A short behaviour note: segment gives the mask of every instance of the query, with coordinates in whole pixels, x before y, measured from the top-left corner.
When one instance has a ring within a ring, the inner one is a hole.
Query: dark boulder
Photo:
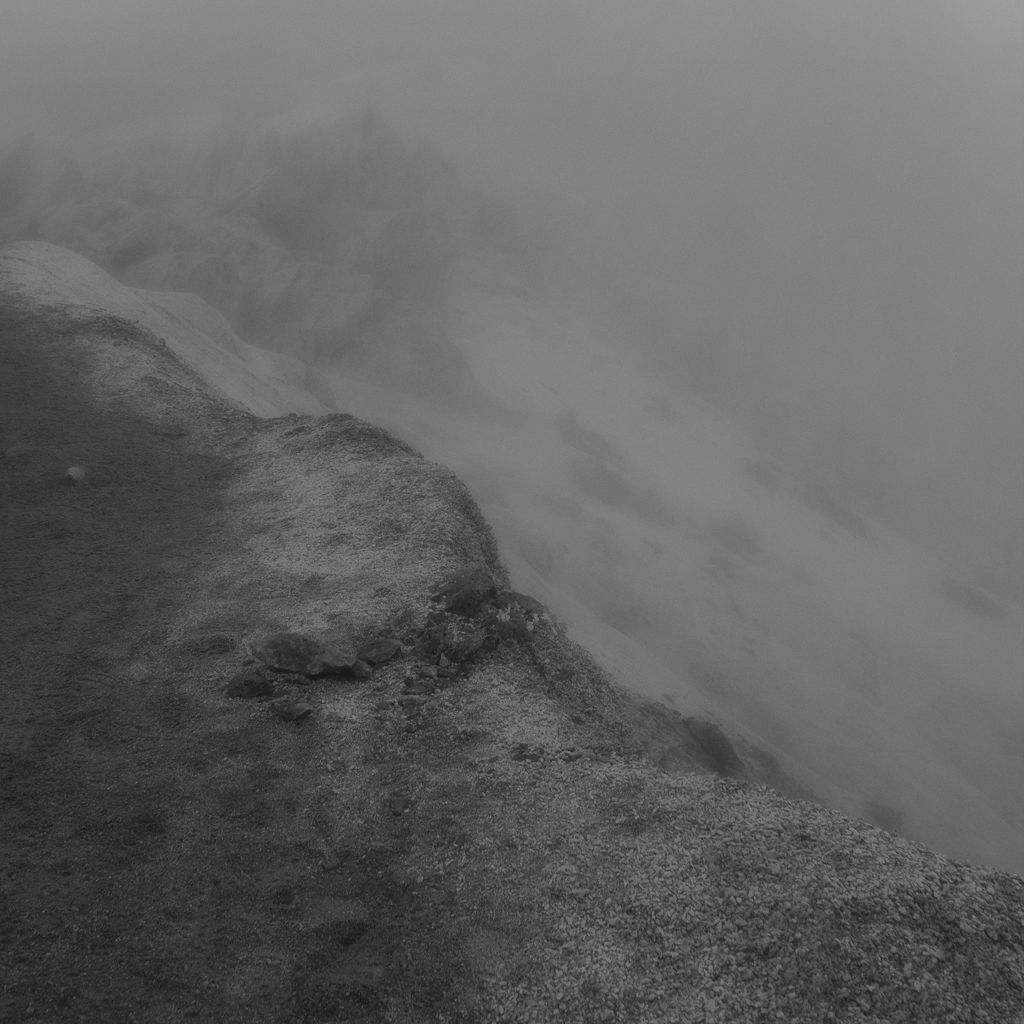
[[[362,646],[356,654],[356,658],[371,665],[377,665],[385,663],[397,655],[401,650],[401,643],[393,638],[388,637],[374,640]]]
[[[318,654],[309,662],[307,674],[312,676],[331,675],[349,675],[361,678],[367,678],[361,671],[366,667],[360,659],[349,651],[331,644],[323,644]]]
[[[265,638],[253,645],[252,651],[255,657],[276,671],[300,674],[307,674],[307,669],[320,655],[323,649],[316,641],[297,633],[278,633]]]
[[[433,600],[441,602],[446,611],[468,618],[475,616],[481,609],[497,592],[493,579],[481,569],[474,569],[462,573],[453,578],[432,595]]]
[[[328,675],[352,675],[363,678],[362,670],[367,668],[354,654],[334,645],[321,643],[301,634],[288,632],[274,634],[254,644],[252,649],[255,657],[273,670],[313,677]]]

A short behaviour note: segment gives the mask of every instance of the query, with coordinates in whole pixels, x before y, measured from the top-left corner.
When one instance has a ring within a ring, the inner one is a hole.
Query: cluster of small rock
[[[419,715],[429,696],[455,679],[459,670],[480,651],[527,638],[540,617],[547,615],[545,607],[531,597],[511,591],[499,591],[490,575],[477,568],[457,575],[432,595],[432,606],[413,644],[418,666],[405,677],[398,702],[408,719],[406,731],[417,731]],[[271,634],[252,645],[250,661],[227,683],[226,693],[230,697],[268,701],[274,714],[285,721],[298,721],[313,713],[313,705],[280,693],[278,683],[308,684],[317,679],[336,678],[360,681],[370,678],[374,670],[404,651],[402,641],[391,635],[381,635],[353,650],[293,632]]]
[[[308,702],[292,700],[289,696],[278,696],[277,680],[305,684],[320,678],[329,677],[362,680],[370,678],[374,668],[392,659],[402,650],[401,642],[392,637],[382,637],[372,640],[353,652],[330,643],[323,643],[299,633],[284,632],[271,635],[252,645],[252,663],[244,667],[229,681],[226,692],[229,697],[268,700],[274,713],[285,721],[296,721],[309,715],[314,709]]]
[[[427,662],[441,664],[442,657],[455,664],[469,662],[479,651],[491,649],[500,644],[512,644],[528,640],[540,619],[550,619],[547,609],[533,597],[510,590],[499,591],[490,576],[481,570],[472,570],[455,577],[431,597],[435,606],[428,615],[417,643],[417,651]]]

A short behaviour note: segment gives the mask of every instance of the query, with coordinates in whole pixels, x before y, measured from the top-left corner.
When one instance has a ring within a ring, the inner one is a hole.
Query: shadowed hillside
[[[1014,1021],[1024,998],[1024,885],[1019,877],[951,861],[872,826],[779,793],[790,785],[768,757],[707,721],[645,702],[614,686],[536,598],[512,590],[489,527],[462,482],[383,430],[349,415],[256,417],[288,396],[290,365],[211,345],[216,318],[107,285],[83,260],[19,245],[0,256],[0,505],[4,706],[0,726],[2,889],[0,1018],[22,1021],[122,1020],[239,1022],[746,1021]],[[606,473],[579,472],[605,503],[618,501],[612,448],[566,417],[560,432],[580,458],[607,462]],[[723,555],[721,573],[762,557],[763,545],[743,522],[721,518],[706,526]]]

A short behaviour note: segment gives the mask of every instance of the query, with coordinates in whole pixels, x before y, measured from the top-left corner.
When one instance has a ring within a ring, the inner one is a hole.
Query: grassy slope
[[[625,1020],[635,1021],[1012,1020],[1024,1000],[1024,886],[1018,877],[957,865],[860,823],[754,786],[703,774],[674,723],[611,689],[583,654],[542,623],[530,642],[483,655],[422,707],[413,732],[397,702],[432,589],[461,566],[484,565],[501,578],[491,537],[459,481],[375,429],[344,418],[258,421],[218,403],[148,335],[120,321],[23,303],[7,292],[0,322],[0,556],[3,562],[0,877],[0,1019],[27,1021],[364,1021]],[[257,636],[284,627],[354,641],[382,631],[404,613],[398,628],[408,652],[364,683],[281,684],[315,706],[309,719],[284,724],[265,705],[228,700],[221,690]],[[91,470],[84,487],[61,488],[63,469],[78,462]],[[658,770],[644,749],[681,770]]]

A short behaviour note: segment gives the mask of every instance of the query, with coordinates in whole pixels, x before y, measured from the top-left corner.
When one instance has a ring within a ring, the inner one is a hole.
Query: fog
[[[633,341],[661,357],[664,371],[700,383],[765,438],[777,454],[856,464],[878,504],[1018,596],[1024,583],[1020,530],[1024,467],[1018,448],[1024,432],[1024,288],[1024,133],[1022,129],[1024,8],[1015,0],[832,3],[660,2],[353,3],[155,2],[67,4],[7,0],[0,46],[0,139],[28,132],[95,150],[138,133],[169,133],[254,109],[335,114],[372,101],[404,131],[435,140],[456,163],[495,191],[562,198],[586,225],[586,249],[608,247],[642,284],[620,302],[657,310],[626,318]]]
[[[377,110],[411,146],[425,139],[475,195],[491,196],[518,240],[513,271],[483,259],[450,298],[448,336],[480,389],[514,417],[466,427],[461,408],[383,389],[407,351],[361,368],[328,360],[319,392],[349,411],[384,419],[469,477],[521,582],[531,582],[601,655],[652,692],[672,691],[741,726],[843,807],[895,790],[893,802],[925,800],[919,777],[958,719],[981,749],[960,682],[973,676],[992,716],[1011,715],[999,756],[1018,774],[1024,658],[1018,604],[1024,596],[1024,7],[1018,0],[694,0],[517,0],[513,2],[206,2],[6,0],[0,46],[0,156],[30,131],[37,146],[99,160],[143,138],[224,137],[254,117],[283,129]],[[822,767],[843,729],[866,744],[906,745],[874,775],[849,765],[842,780]],[[1012,611],[1001,623],[954,620],[923,585],[926,563],[961,608],[991,600]],[[73,210],[47,220],[41,207],[32,221],[101,263],[104,252]],[[122,274],[127,283],[167,289],[195,280],[152,257]],[[939,824],[951,812],[937,803],[922,811],[916,834],[973,854],[970,840]],[[281,347],[306,357],[310,326],[275,320]],[[985,793],[1007,835],[1024,827],[1003,790]],[[269,328],[222,304],[247,340],[274,345]],[[887,708],[875,708],[866,677],[905,684]],[[798,697],[825,662],[836,677],[861,681],[854,698],[833,679]],[[1024,845],[1018,835],[979,853],[1014,864]],[[707,543],[732,595],[709,597]],[[899,732],[930,701],[926,744]],[[994,760],[956,791],[964,807],[998,763]],[[821,517],[854,536],[821,542]],[[816,751],[792,739],[821,723]],[[572,456],[555,455],[541,421]]]

